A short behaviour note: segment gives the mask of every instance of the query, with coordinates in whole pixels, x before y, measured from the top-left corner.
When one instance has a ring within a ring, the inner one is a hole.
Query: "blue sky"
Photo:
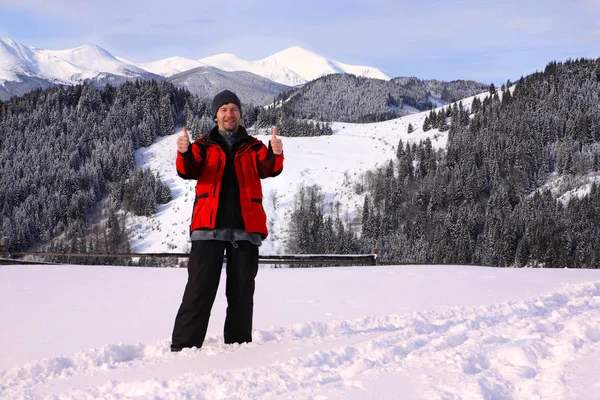
[[[284,1],[262,0],[193,1],[183,0],[147,0],[143,2],[130,0],[83,1],[79,0],[0,0],[0,34],[30,47],[53,49],[65,49],[87,44],[99,45],[115,55],[137,62],[147,62],[173,56],[197,59],[225,52],[250,60],[258,60],[291,46],[298,45],[326,57],[349,64],[375,66],[392,76],[414,76],[424,79],[472,79],[487,83],[503,83],[543,69],[548,62],[582,57],[595,59],[600,57],[600,0],[522,0],[518,1],[462,0],[447,1],[323,0]]]

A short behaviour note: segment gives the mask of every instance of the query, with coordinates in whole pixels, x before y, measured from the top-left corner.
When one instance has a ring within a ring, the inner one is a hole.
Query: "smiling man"
[[[258,248],[268,235],[266,216],[262,204],[263,199],[261,179],[279,175],[283,167],[283,146],[274,129],[268,147],[252,136],[241,125],[241,102],[233,92],[226,90],[215,95],[212,104],[212,114],[217,125],[206,135],[191,144],[185,127],[182,135],[178,137],[176,166],[179,177],[196,180],[195,197],[190,229],[192,244],[188,265],[188,280],[174,326],[171,351],[179,351],[185,347],[201,347],[205,338],[211,310],[218,288],[223,262],[223,254],[227,255],[226,274],[226,295],[228,303],[224,330],[224,343],[240,343],[252,341],[253,298],[258,267]]]

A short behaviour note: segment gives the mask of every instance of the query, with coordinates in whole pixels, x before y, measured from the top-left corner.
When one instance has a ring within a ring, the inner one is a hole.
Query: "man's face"
[[[241,115],[239,108],[233,103],[229,103],[221,106],[218,110],[216,115],[216,119],[218,126],[219,130],[223,131],[232,132],[236,132],[239,126]]]

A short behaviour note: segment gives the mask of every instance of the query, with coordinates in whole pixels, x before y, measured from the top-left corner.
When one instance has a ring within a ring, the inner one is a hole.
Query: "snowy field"
[[[0,266],[0,399],[433,399],[600,399],[600,270],[495,269],[482,267],[448,266],[337,267],[314,269],[260,269],[257,279],[253,344],[223,345],[222,335],[225,307],[223,284],[216,300],[205,347],[172,354],[169,350],[171,328],[186,280],[186,271],[182,269],[70,266]]]

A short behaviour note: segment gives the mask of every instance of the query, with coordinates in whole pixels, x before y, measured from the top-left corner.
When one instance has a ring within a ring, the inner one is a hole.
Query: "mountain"
[[[354,122],[370,122],[386,120],[450,103],[485,91],[489,86],[471,81],[442,82],[438,81],[424,81],[417,78],[397,78],[386,80],[336,73],[317,78],[302,86],[282,94],[278,99],[283,101],[282,111],[284,115],[292,115],[296,117],[329,121]]]
[[[490,86],[488,85],[469,80],[457,80],[448,82],[436,80],[425,80],[423,81],[416,78],[394,78],[393,81],[401,85],[408,85],[412,81],[417,81],[417,84],[424,85],[430,93],[433,98],[439,98],[442,102],[447,103],[455,102],[459,100],[487,90]]]
[[[39,53],[65,61],[88,72],[90,77],[94,77],[101,73],[111,74],[128,77],[137,77],[145,75],[149,72],[141,68],[118,59],[101,47],[94,45],[85,45],[73,49],[59,50],[38,50]]]
[[[291,88],[258,75],[244,71],[234,71],[230,72],[221,70],[213,67],[199,67],[191,70],[180,73],[169,78],[167,80],[177,86],[184,87],[193,93],[203,98],[211,98],[219,92],[225,89],[233,90],[244,103],[249,103],[257,105],[264,105],[272,102],[275,97],[281,93]]]
[[[57,84],[76,84],[88,81],[103,87],[106,83],[118,84],[131,79],[162,79],[162,77],[151,73],[135,65],[122,61],[100,47],[93,45],[87,45],[72,49],[62,50],[49,50],[37,49],[20,44],[8,38],[0,38],[0,99],[7,99],[14,95],[21,95],[29,91],[39,88],[44,88]]]
[[[392,78],[377,68],[370,67],[349,65],[323,57],[313,52],[306,50],[299,46],[293,46],[261,60],[260,63],[266,66],[280,66],[291,70],[300,76],[307,82],[328,74],[341,73],[353,74],[357,76],[388,80]]]
[[[326,75],[337,73],[344,73],[373,78],[388,80],[392,78],[376,68],[350,65],[326,58],[298,46],[294,46],[257,61],[248,61],[227,53],[201,59],[200,61],[226,71],[245,70],[289,86],[300,85]]]
[[[15,80],[5,80],[0,79],[0,100],[7,100],[14,96],[21,96],[36,89],[45,89],[58,83],[47,79],[15,73],[17,74],[14,74]]]
[[[201,60],[203,62],[214,67],[227,71],[248,71],[284,85],[292,86],[302,85],[308,81],[295,72],[285,67],[266,65],[259,62],[255,62],[244,60],[232,54],[225,53],[219,55],[208,57]]]
[[[56,57],[54,55],[41,52],[23,45],[7,38],[0,38],[0,82],[11,81],[18,81],[20,77],[37,77],[41,79],[58,82],[66,82],[69,76],[83,75],[85,71],[69,62]]]
[[[96,45],[86,45],[71,49],[59,50],[38,49],[22,45],[8,38],[0,38],[0,99],[7,99],[14,95],[21,95],[32,90],[58,84],[76,84],[88,81],[100,87],[109,83],[117,85],[131,79],[154,79],[173,78],[172,81],[187,87],[193,92],[203,96],[215,93],[226,87],[235,91],[238,87],[246,98],[259,104],[266,104],[276,95],[294,86],[300,86],[321,77],[333,74],[352,74],[357,76],[388,81],[392,78],[380,70],[372,67],[350,65],[326,58],[298,46],[294,46],[257,61],[250,61],[240,58],[233,54],[225,53],[197,60],[181,57],[172,57],[148,63],[135,63],[120,57],[116,57],[106,50]],[[218,73],[214,70],[197,70],[209,66],[229,73],[238,72],[234,75]],[[196,76],[198,72],[205,75],[209,71],[211,76]],[[226,83],[221,80],[232,78],[231,82]]]

